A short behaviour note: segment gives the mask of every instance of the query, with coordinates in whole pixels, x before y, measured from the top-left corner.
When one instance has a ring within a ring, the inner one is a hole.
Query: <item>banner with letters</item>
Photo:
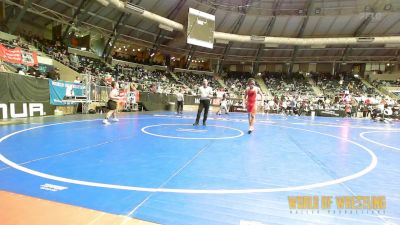
[[[23,64],[29,66],[37,65],[38,63],[37,53],[24,50],[18,47],[14,48],[9,48],[5,46],[2,44],[0,44],[0,59],[4,61],[16,64]]]
[[[49,78],[50,99],[50,104],[59,106],[62,105],[68,105],[77,104],[70,101],[65,101],[68,99],[72,99],[75,97],[84,95],[84,92],[85,86],[81,84],[63,81],[57,80],[59,81],[51,80]]]
[[[21,75],[10,73],[0,73],[0,119],[19,118],[23,118],[37,116],[53,115],[54,113],[55,106],[50,105],[49,98],[49,90],[48,81],[44,79],[38,79],[34,77]]]

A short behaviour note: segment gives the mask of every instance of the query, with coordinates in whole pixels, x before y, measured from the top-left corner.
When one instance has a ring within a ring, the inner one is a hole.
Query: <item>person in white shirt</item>
[[[199,106],[195,123],[192,125],[196,126],[199,125],[200,116],[204,108],[203,123],[203,127],[204,125],[205,127],[208,114],[210,103],[210,99],[212,96],[213,95],[212,88],[208,86],[208,82],[205,78],[203,81],[203,85],[200,87],[199,88],[198,93],[199,91],[200,102]]]
[[[22,68],[18,68],[18,70],[17,68],[18,74],[22,75],[26,75]]]
[[[226,115],[227,113],[228,115],[228,105],[227,107],[228,102],[227,104],[226,94],[224,93],[220,103],[220,108],[218,112],[217,113],[218,115],[222,115],[221,114],[224,109]]]
[[[109,119],[111,116],[112,114],[113,118],[112,121],[115,122],[120,121],[116,118],[117,110],[118,101],[122,100],[121,99],[121,97],[119,97],[119,89],[118,82],[117,84],[114,80],[111,84],[112,89],[110,93],[109,94],[109,100],[107,103],[107,107],[109,110],[106,115],[105,120],[104,118],[103,123],[107,125],[110,124]]]
[[[135,106],[136,104],[136,87],[132,82],[129,89],[129,90],[127,94],[127,101],[125,105],[125,108],[129,110],[136,110]]]
[[[81,83],[79,76],[76,76],[76,79],[72,82],[75,83]]]
[[[7,72],[7,70],[4,65],[3,63],[4,62],[0,60],[0,72]]]
[[[184,96],[181,89],[179,89],[176,95],[177,101],[177,114],[183,114],[183,110]]]

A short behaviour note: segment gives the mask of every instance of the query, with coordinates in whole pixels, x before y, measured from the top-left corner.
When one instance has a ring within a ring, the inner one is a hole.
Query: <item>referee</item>
[[[198,91],[200,96],[200,102],[199,106],[195,123],[192,125],[196,126],[199,125],[200,116],[204,108],[203,125],[205,127],[208,114],[210,103],[210,97],[212,97],[212,88],[208,86],[208,82],[205,78],[203,81],[203,85],[200,87]]]

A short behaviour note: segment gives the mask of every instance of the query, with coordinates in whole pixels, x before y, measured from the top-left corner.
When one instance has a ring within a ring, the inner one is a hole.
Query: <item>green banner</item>
[[[13,73],[1,73],[0,74],[0,119],[17,118],[22,118],[36,116],[53,115],[55,107],[50,105],[49,87],[47,79],[42,79],[29,76],[25,76]]]

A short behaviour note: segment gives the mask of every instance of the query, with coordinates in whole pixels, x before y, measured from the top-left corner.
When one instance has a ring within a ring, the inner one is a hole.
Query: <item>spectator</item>
[[[152,93],[157,93],[157,88],[156,84],[151,84],[149,88],[149,91]]]
[[[42,75],[38,68],[38,65],[34,65],[32,68],[31,66],[27,72],[28,74],[37,78],[42,77]]]
[[[54,80],[59,80],[60,78],[60,74],[57,72],[59,71],[58,68],[53,68],[52,70],[47,73],[47,78]]]
[[[7,70],[4,65],[3,61],[0,61],[0,72],[7,72]]]
[[[20,68],[17,68],[17,73],[21,75],[26,75],[22,68],[18,67]]]
[[[78,76],[76,76],[75,81],[74,79],[73,83],[81,83],[80,77]]]

